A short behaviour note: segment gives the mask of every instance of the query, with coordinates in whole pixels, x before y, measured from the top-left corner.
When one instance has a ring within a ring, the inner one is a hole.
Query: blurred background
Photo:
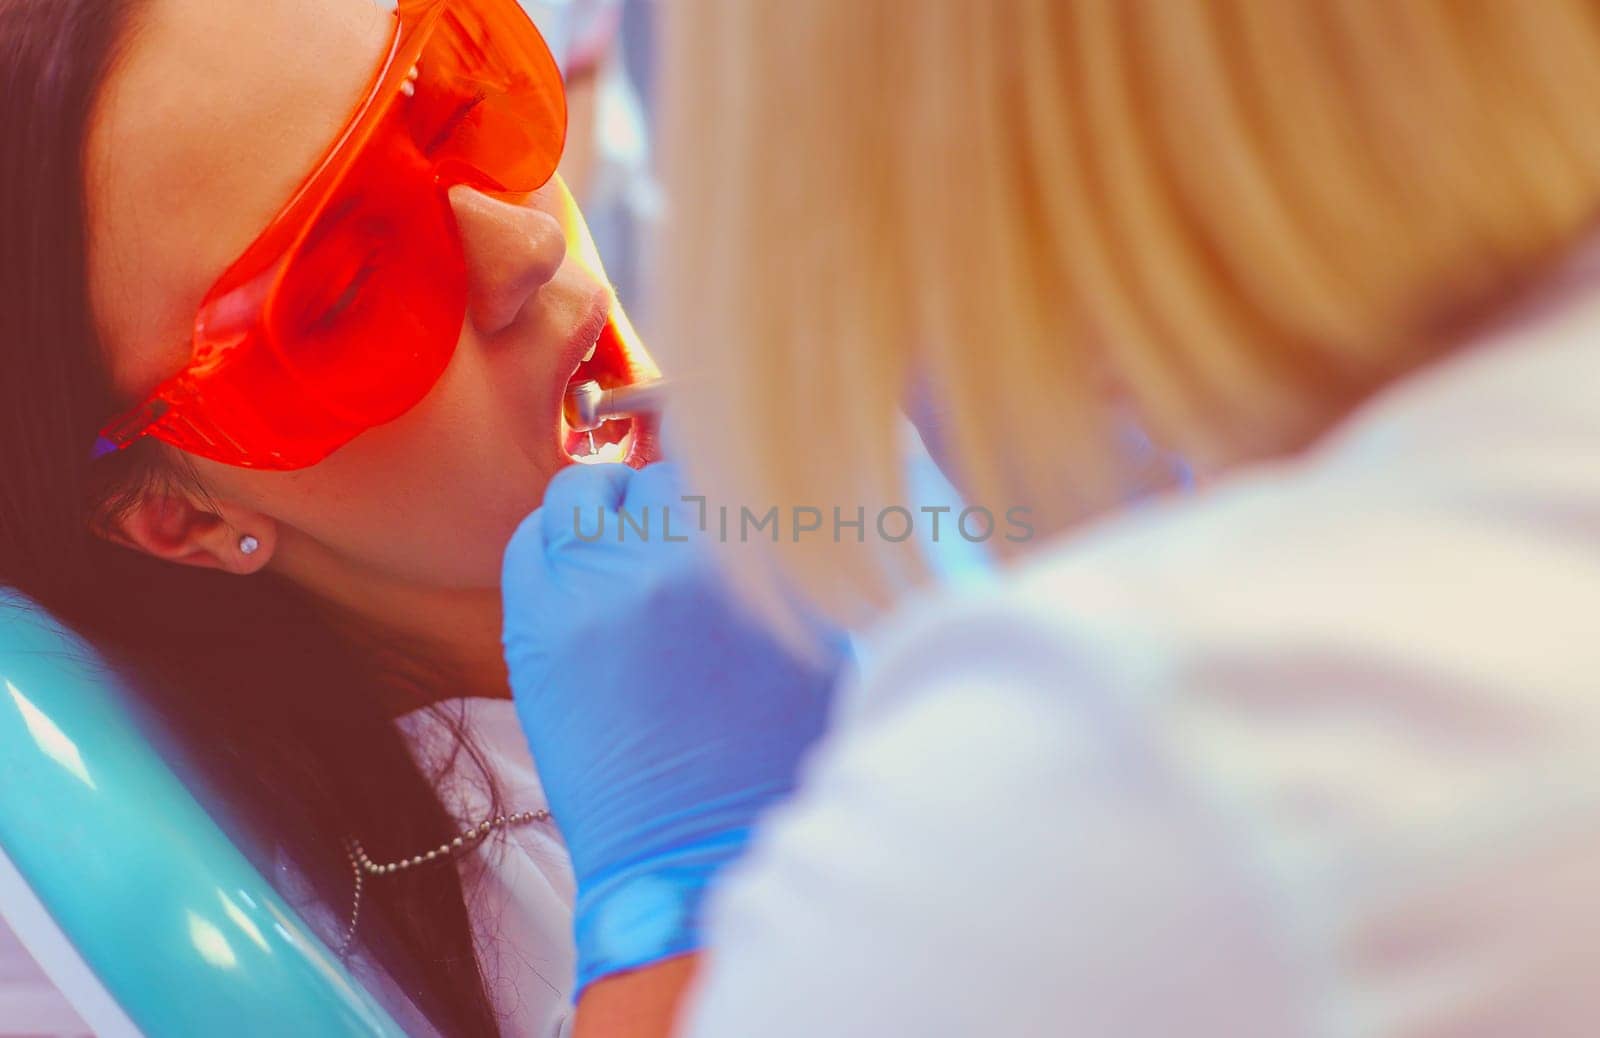
[[[648,329],[648,283],[643,259],[661,209],[660,191],[652,175],[651,149],[654,0],[523,0],[523,4],[546,38],[566,77],[569,106],[569,135],[560,171],[582,206],[607,269],[636,326]]]

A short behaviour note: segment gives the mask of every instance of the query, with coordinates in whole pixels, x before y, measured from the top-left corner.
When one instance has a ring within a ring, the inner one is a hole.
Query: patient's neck
[[[358,640],[370,645],[376,656],[375,665],[383,665],[382,656],[406,664],[397,668],[403,673],[441,669],[445,676],[427,682],[426,686],[397,689],[393,710],[397,716],[439,701],[468,697],[510,698],[509,682],[500,643],[501,601],[498,588],[454,589],[414,584],[325,559],[286,558],[279,568],[284,576],[302,585],[351,619],[351,628]]]
[[[441,688],[439,681],[411,690],[396,703],[402,713],[443,700],[471,697],[486,698],[510,698],[509,680],[501,646],[501,604],[498,590],[448,591],[433,589],[408,595],[404,593],[378,600],[374,608],[357,615],[383,633],[384,647],[413,657],[422,656],[441,661],[449,674]]]

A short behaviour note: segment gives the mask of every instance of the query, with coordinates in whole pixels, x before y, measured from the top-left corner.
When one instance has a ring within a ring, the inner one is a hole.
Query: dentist
[[[1600,203],[1600,9],[1585,0],[1371,3],[745,3],[684,0],[668,13],[667,181],[674,208],[664,286],[664,366],[699,373],[671,416],[686,469],[577,468],[560,475],[506,552],[504,642],[520,715],[578,875],[579,1038],[1047,1035],[1581,1035],[1600,1019],[1591,937],[1600,927],[1600,637],[1600,254],[1592,240]],[[990,588],[945,595],[927,589],[911,546],[871,520],[893,506],[917,513],[898,484],[897,406],[914,383],[937,415],[941,459],[975,508],[1028,510],[1035,538],[993,544],[1008,560]],[[584,539],[573,524],[680,507],[688,492],[715,506],[819,510],[835,521],[806,536]],[[1129,507],[1128,418],[1199,467],[1199,491]],[[867,665],[829,702],[839,664],[808,627],[818,617],[874,631]]]

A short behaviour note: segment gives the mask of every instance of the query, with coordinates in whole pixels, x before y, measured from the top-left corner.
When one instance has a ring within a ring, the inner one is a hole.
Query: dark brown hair
[[[84,145],[97,94],[137,10],[138,0],[0,0],[0,584],[21,591],[77,630],[118,665],[211,788],[261,841],[262,856],[285,856],[339,918],[353,893],[343,841],[355,835],[381,860],[436,846],[461,828],[438,797],[438,780],[415,762],[392,719],[397,690],[450,687],[442,671],[413,658],[404,667],[379,662],[405,653],[376,654],[305,591],[269,573],[246,578],[163,563],[111,545],[91,531],[142,492],[182,476],[149,444],[91,465],[88,455],[97,427],[115,405],[90,310],[87,286]],[[451,1036],[499,1033],[474,946],[460,875],[442,866],[392,876],[368,885],[360,943],[440,1030]]]

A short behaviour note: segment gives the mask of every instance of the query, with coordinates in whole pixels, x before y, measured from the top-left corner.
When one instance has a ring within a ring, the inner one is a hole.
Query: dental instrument
[[[605,390],[597,381],[586,380],[569,385],[562,410],[567,423],[574,431],[591,433],[605,422],[642,413],[658,412],[665,405],[669,383],[667,379],[658,378]]]

